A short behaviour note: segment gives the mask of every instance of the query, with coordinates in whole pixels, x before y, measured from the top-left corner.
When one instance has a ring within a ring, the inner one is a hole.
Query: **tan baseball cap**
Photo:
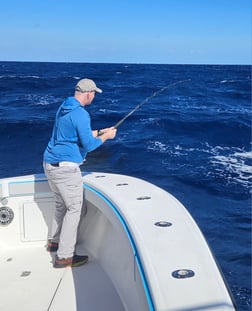
[[[102,93],[102,90],[96,86],[95,82],[93,80],[85,78],[86,79],[83,79],[79,80],[75,87],[75,90],[79,92],[89,92],[94,91],[98,93]]]

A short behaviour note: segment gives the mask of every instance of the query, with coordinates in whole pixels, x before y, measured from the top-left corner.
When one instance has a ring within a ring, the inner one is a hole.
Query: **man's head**
[[[83,79],[79,80],[75,87],[75,91],[84,93],[85,92],[90,92],[94,91],[98,93],[102,93],[102,90],[96,86],[95,82],[93,80],[85,78],[86,79]]]
[[[91,104],[91,103],[93,100],[96,92],[98,93],[102,93],[102,90],[96,86],[95,82],[93,80],[84,78],[86,79],[83,79],[79,80],[75,87],[75,95],[74,95],[77,100],[79,100],[82,105],[86,105]]]

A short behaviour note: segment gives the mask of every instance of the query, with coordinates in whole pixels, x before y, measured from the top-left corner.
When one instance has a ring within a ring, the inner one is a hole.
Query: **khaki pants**
[[[48,180],[51,189],[55,195],[56,207],[54,216],[51,228],[50,237],[53,242],[59,243],[57,254],[59,258],[68,258],[73,256],[77,237],[77,231],[79,223],[83,201],[83,182],[81,172],[79,166],[64,166],[56,167],[44,162],[44,170]]]

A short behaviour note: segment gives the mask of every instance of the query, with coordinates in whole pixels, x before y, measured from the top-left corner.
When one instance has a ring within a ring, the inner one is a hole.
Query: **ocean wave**
[[[168,146],[165,144],[159,141],[150,141],[147,147],[147,150],[151,150],[155,152],[165,153],[169,152],[169,146]]]
[[[248,159],[252,159],[252,151],[248,152],[237,152],[233,155],[243,158]]]
[[[252,167],[251,162],[252,156],[252,152],[235,152],[230,154],[224,155],[219,155],[213,156],[210,162],[213,166],[216,172],[224,177],[227,183],[237,183],[244,186],[247,190],[251,187],[252,183]]]
[[[39,79],[42,78],[36,75],[26,75],[22,76],[18,75],[0,75],[0,79],[7,79],[5,78],[10,79]]]
[[[26,94],[25,96],[25,100],[28,102],[28,106],[29,104],[33,106],[45,106],[54,104],[59,102],[62,100],[59,98],[51,95],[47,95],[31,94]]]
[[[251,161],[252,157],[252,152],[243,150],[242,148],[223,146],[213,146],[208,143],[204,143],[196,146],[191,146],[179,144],[174,144],[162,142],[161,140],[153,140],[147,142],[147,151],[160,154],[165,154],[168,156],[161,162],[165,165],[167,170],[176,170],[179,175],[179,170],[183,168],[183,174],[187,175],[187,177],[196,178],[205,182],[213,180],[216,182],[215,187],[219,184],[226,186],[238,185],[246,191],[250,191],[252,183],[252,165]],[[201,164],[205,162],[205,166]]]
[[[222,83],[234,83],[239,81],[233,80],[223,80],[219,82]]]
[[[153,117],[150,117],[146,118],[142,118],[138,119],[141,120],[139,121],[145,124],[154,124],[158,125],[158,118]]]

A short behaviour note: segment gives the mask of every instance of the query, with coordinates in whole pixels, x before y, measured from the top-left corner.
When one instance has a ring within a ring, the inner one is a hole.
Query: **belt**
[[[63,161],[64,162],[52,163],[49,165],[56,167],[63,167],[61,166],[68,167],[79,167],[77,166],[81,165],[81,163],[77,163],[73,162]]]
[[[55,167],[59,167],[59,163],[51,163],[50,165],[54,166]]]

